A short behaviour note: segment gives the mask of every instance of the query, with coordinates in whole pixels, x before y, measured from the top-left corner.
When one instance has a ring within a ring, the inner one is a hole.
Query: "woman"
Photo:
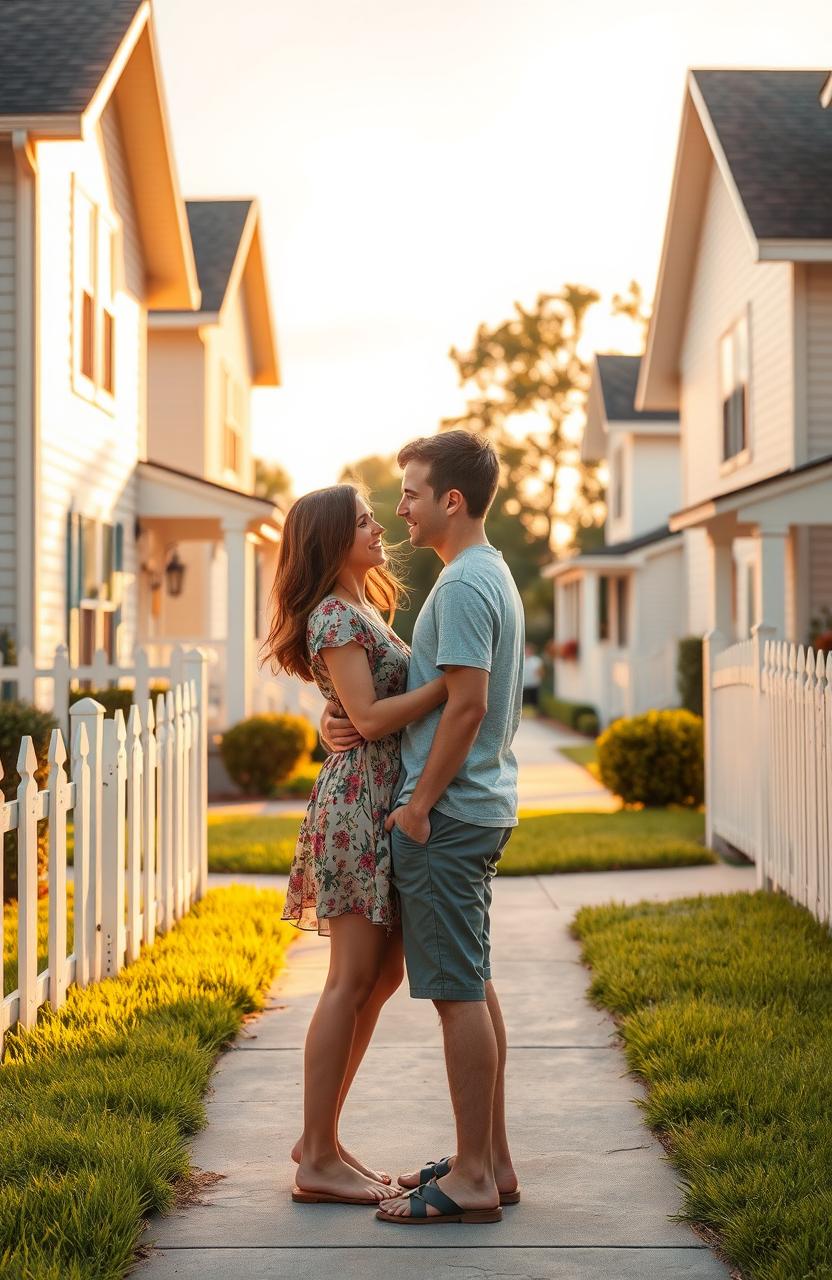
[[[400,766],[399,730],[441,705],[446,695],[444,676],[415,691],[406,692],[409,650],[390,627],[402,586],[387,564],[381,536],[384,530],[357,489],[345,484],[309,493],[292,505],[285,523],[272,594],[273,622],[265,648],[275,664],[306,681],[314,680],[324,697],[341,707],[362,737],[358,744],[327,759],[315,785],[301,829],[290,876],[283,918],[331,937],[330,964],[326,982],[308,1031],[305,1048],[304,1131],[292,1154],[298,1165],[293,1200],[374,1204],[390,1195],[389,1177],[369,1169],[339,1145],[338,1120],[347,1093],[369,1043],[382,1006],[402,981],[402,955],[397,903],[390,882],[390,842],[384,828]]]

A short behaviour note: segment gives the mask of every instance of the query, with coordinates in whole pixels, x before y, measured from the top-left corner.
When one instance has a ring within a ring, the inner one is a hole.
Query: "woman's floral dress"
[[[302,824],[291,869],[283,917],[302,928],[329,934],[328,917],[356,913],[389,928],[398,920],[398,905],[390,883],[391,853],[389,836],[383,829],[400,769],[400,736],[398,732],[373,742],[365,741],[347,751],[330,755],[321,769]],[[320,650],[357,642],[365,649],[377,696],[386,697],[406,691],[410,649],[383,622],[373,623],[364,612],[333,596],[326,597],[309,615],[307,638],[315,682],[323,696],[342,707]]]

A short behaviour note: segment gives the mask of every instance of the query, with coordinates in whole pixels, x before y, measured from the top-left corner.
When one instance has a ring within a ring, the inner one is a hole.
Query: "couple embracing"
[[[396,513],[407,522],[413,547],[433,549],[445,566],[417,618],[411,651],[389,626],[402,587],[386,561],[381,527],[363,496],[348,484],[300,497],[287,516],[274,586],[274,615],[267,650],[280,667],[316,684],[328,701],[320,729],[330,749],[301,824],[283,918],[330,937],[330,967],[305,1045],[304,1130],[292,1153],[297,1165],[294,1201],[375,1205],[378,1218],[395,1225],[499,1221],[502,1206],[520,1200],[504,1122],[505,1029],[491,977],[489,919],[492,877],[516,819],[516,762],[510,748],[521,714],[524,633],[521,600],[503,557],[487,540],[484,520],[498,488],[499,463],[492,445],[480,437],[458,430],[414,441],[401,449],[402,498]],[[404,958],[412,998],[433,1001],[440,1017],[456,1135],[455,1155],[422,1162],[421,1170],[397,1178],[369,1168],[339,1144],[338,1118],[383,1006],[402,981]]]

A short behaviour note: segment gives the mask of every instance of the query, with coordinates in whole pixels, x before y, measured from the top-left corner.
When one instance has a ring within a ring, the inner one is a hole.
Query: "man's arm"
[[[355,728],[350,720],[339,712],[337,705],[331,701],[327,701],[320,718],[319,727],[320,738],[326,748],[335,753],[340,753],[360,744],[363,740],[362,736]]]
[[[473,667],[449,666],[445,668],[447,684],[447,697],[425,766],[408,804],[393,811],[385,823],[388,831],[395,825],[417,843],[426,843],[430,833],[429,812],[461,769],[476,738],[487,709],[489,671]]]

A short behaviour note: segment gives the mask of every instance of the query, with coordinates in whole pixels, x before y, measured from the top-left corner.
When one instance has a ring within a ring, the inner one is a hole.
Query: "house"
[[[176,560],[154,564],[155,536],[165,546],[182,535],[182,521],[191,537],[221,538],[225,547],[227,642],[231,656],[247,655],[255,629],[253,542],[279,536],[280,514],[272,503],[252,496],[244,423],[231,483],[227,469],[215,470],[209,443],[183,451],[177,409],[190,392],[166,387],[172,401],[166,417],[156,401],[153,428],[148,418],[148,324],[150,315],[195,316],[206,325],[206,346],[248,342],[251,380],[276,378],[276,362],[262,283],[262,254],[255,206],[250,206],[235,251],[234,303],[227,314],[214,306],[209,270],[202,302],[191,229],[175,171],[149,0],[86,0],[82,6],[55,0],[12,0],[0,8],[0,627],[42,667],[49,667],[57,645],[67,644],[72,665],[87,665],[97,649],[116,665],[130,665],[137,643],[153,634],[165,597],[142,581],[161,576],[165,592],[182,581]],[[228,712],[235,717],[249,709],[245,670],[228,693]],[[184,619],[162,617],[176,634]],[[239,412],[245,413],[245,390],[236,392]]]
[[[824,607],[832,607],[832,116],[829,80],[825,71],[695,70],[688,75],[673,183],[652,319],[636,395],[638,410],[679,413],[682,463],[682,499],[668,521],[673,531],[697,531],[701,536],[690,544],[689,613],[724,642],[744,636],[755,623],[767,623],[779,637],[805,643]]]
[[[278,357],[263,253],[261,216],[257,200],[188,200],[186,208],[201,294],[200,309],[160,309],[150,312],[148,340],[148,458],[138,466],[142,513],[139,521],[142,570],[139,579],[140,641],[149,645],[157,661],[164,661],[174,644],[197,644],[207,649],[212,657],[211,695],[219,723],[232,723],[251,711],[257,682],[255,652],[265,635],[264,608],[273,575],[274,553],[280,534],[280,514],[253,498],[254,468],[251,445],[251,388],[279,385]],[[176,564],[183,586],[176,596],[164,589],[165,565]]]
[[[594,357],[581,453],[584,463],[606,458],[608,469],[608,509],[604,546],[559,558],[543,572],[555,582],[555,688],[558,698],[593,705],[603,725],[613,717],[676,704],[676,655],[678,639],[689,631],[686,595],[687,537],[668,529],[668,515],[680,502],[679,420],[676,412],[636,410],[634,400],[641,362],[639,357],[613,354]]]

